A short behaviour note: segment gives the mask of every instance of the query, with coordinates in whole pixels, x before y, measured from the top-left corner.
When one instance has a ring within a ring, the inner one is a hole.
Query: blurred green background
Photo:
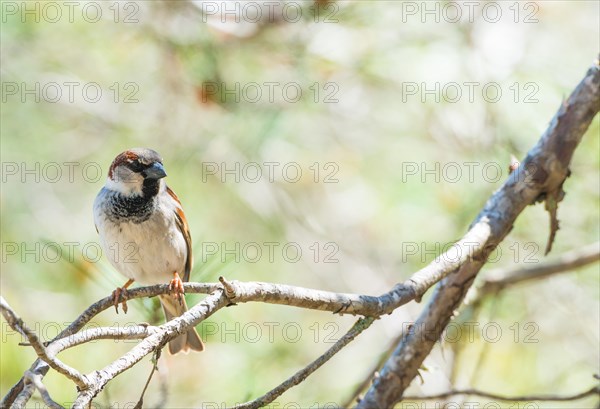
[[[344,292],[380,295],[432,260],[448,244],[461,237],[490,194],[504,182],[511,154],[522,159],[598,54],[599,46],[599,2],[576,1],[480,3],[471,9],[459,2],[289,2],[257,13],[259,2],[229,3],[226,14],[222,2],[73,2],[72,11],[62,3],[3,1],[2,6],[1,217],[2,252],[1,293],[22,318],[46,340],[53,337],[88,306],[126,281],[99,255],[91,208],[112,159],[122,150],[140,145],[160,151],[168,173],[167,181],[183,202],[194,240],[195,264],[192,281],[214,282],[221,274],[230,279],[266,281]],[[442,392],[454,385],[510,395],[538,393],[572,394],[593,386],[592,374],[600,372],[598,265],[512,288],[482,305],[474,338],[442,342],[426,361],[425,382],[414,381],[409,394]],[[229,405],[259,396],[320,355],[351,326],[354,318],[257,303],[223,309],[197,328],[207,343],[206,353],[161,357],[161,375],[154,379],[144,401],[148,407],[160,401],[162,378],[168,391],[166,407]],[[423,305],[413,303],[380,320],[305,382],[277,400],[288,407],[319,407],[344,404],[406,324],[415,320]],[[596,118],[575,155],[559,215],[561,224],[551,257],[599,240],[599,122]],[[486,270],[543,262],[549,218],[540,205],[526,209]],[[4,395],[35,359],[35,353],[2,321],[0,395]],[[151,366],[148,358],[110,383],[96,400],[103,407],[136,403]],[[130,349],[131,343],[102,341],[67,351],[60,358],[84,372],[99,369]],[[163,321],[154,300],[135,300],[126,316],[109,309],[92,321],[94,326]],[[54,399],[65,404],[76,396],[72,383],[51,372],[44,381]],[[503,331],[494,343],[480,329],[491,321]],[[536,407],[574,407],[568,403],[538,403]],[[578,402],[576,407],[592,407],[597,397]],[[255,162],[263,171],[256,182]],[[188,304],[202,299],[190,294]],[[471,396],[467,402],[488,402]]]

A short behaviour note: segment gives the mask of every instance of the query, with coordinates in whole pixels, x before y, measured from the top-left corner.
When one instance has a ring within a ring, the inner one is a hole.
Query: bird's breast
[[[99,231],[101,244],[106,256],[114,267],[122,274],[143,284],[151,284],[164,283],[171,278],[173,272],[183,273],[187,256],[187,248],[185,240],[175,221],[175,213],[157,204],[142,220],[138,217],[115,217],[122,209],[110,209],[110,206],[94,206],[95,220]]]

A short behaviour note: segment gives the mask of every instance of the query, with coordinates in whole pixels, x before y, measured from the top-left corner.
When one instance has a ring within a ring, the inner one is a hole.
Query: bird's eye
[[[138,173],[143,171],[144,170],[146,166],[145,166],[138,161],[139,160],[135,160],[131,162],[130,162],[128,167],[134,172]]]

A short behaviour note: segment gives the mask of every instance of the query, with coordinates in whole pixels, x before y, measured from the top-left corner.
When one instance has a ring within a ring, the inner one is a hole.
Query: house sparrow
[[[121,296],[126,299],[127,288],[135,281],[145,284],[159,284],[167,281],[172,277],[169,285],[173,295],[160,295],[159,298],[167,321],[183,314],[187,309],[184,297],[183,281],[189,280],[193,262],[190,231],[180,201],[163,179],[166,175],[160,155],[153,150],[145,148],[134,148],[119,154],[111,164],[105,185],[98,194],[94,203],[94,220],[103,250],[116,270],[129,279],[124,286],[116,289],[113,293],[115,307],[118,313],[118,302]],[[190,350],[202,351],[205,346],[194,328],[169,342],[169,350],[171,354]],[[127,312],[126,301],[123,301],[123,312]]]

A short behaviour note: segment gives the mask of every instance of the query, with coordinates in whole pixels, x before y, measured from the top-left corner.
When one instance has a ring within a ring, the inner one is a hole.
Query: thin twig
[[[513,396],[505,396],[473,389],[453,390],[437,394],[425,396],[404,396],[403,401],[426,400],[430,400],[445,399],[452,396],[459,395],[470,395],[477,396],[494,400],[507,401],[527,401],[554,401],[554,402],[578,400],[589,396],[600,395],[600,386],[595,386],[586,391],[572,395],[561,396],[559,395],[535,395]]]
[[[139,399],[134,409],[139,409],[143,408],[143,399],[155,371],[157,371],[157,367],[158,361],[161,355],[161,349],[157,349],[154,353],[152,360],[152,368],[147,380],[142,391]]]
[[[358,335],[367,328],[374,322],[374,318],[361,318],[353,325],[349,331],[322,355],[301,370],[296,373],[278,386],[257,399],[239,405],[235,405],[235,409],[256,409],[267,405],[272,402],[280,396],[286,391],[303,381],[348,344]]]
[[[600,259],[600,241],[587,246],[564,253],[555,260],[532,267],[521,267],[516,269],[491,271],[488,273],[487,277],[477,291],[481,296],[495,292],[508,286],[528,281],[547,277],[554,274],[571,271],[599,261]]]
[[[223,286],[225,290],[225,294],[228,298],[232,300],[236,297],[236,293],[235,288],[225,277],[221,276],[220,275],[219,280],[219,281]]]

